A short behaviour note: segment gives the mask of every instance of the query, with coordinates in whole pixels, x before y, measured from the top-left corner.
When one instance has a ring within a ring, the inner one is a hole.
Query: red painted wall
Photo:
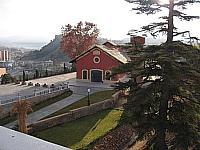
[[[100,49],[98,48],[94,48],[93,50],[86,54],[82,56],[77,60],[76,61],[77,77],[77,79],[82,79],[82,71],[83,69],[87,69],[88,71],[88,77],[90,81],[90,69],[98,69],[103,70],[103,80],[105,80],[105,72],[106,70],[110,70],[110,72],[113,67],[117,67],[120,63],[119,61],[113,58],[104,52]],[[99,56],[100,58],[100,63],[97,64],[93,62],[93,58],[96,56]],[[93,55],[93,51],[96,51],[94,50],[98,50],[100,51],[100,55]],[[115,79],[113,80],[117,80],[119,79]]]
[[[145,44],[145,38],[143,37],[138,36],[136,37],[132,36],[131,35],[130,40],[133,46],[134,45],[136,44],[143,45]]]

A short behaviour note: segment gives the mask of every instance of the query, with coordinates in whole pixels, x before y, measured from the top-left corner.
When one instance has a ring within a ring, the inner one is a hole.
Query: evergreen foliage
[[[36,69],[35,72],[35,77],[36,79],[39,78],[39,74],[40,76],[38,69]]]
[[[26,80],[26,75],[24,69],[23,71],[23,82],[27,81]]]
[[[14,82],[14,78],[8,73],[1,76],[1,84],[6,84]]]
[[[166,16],[162,16],[159,18],[163,21],[159,22],[154,22],[148,25],[142,27],[142,29],[138,31],[140,32],[144,32],[146,31],[155,37],[161,32],[167,34],[167,42],[170,43],[173,41],[173,37],[182,34],[189,33],[189,31],[178,31],[176,27],[174,25],[174,17],[175,17],[181,20],[189,21],[193,19],[199,19],[199,16],[189,15],[184,12],[188,5],[198,3],[200,3],[200,1],[198,0],[169,0],[165,3],[161,0],[124,0],[126,1],[133,4],[133,6],[132,10],[137,11],[137,14],[141,14],[143,13],[148,15],[157,13],[166,9],[167,9],[168,13]]]
[[[66,64],[64,62],[64,73],[68,72],[67,71]]]
[[[129,95],[127,104],[125,106],[125,120],[131,123],[134,127],[138,129],[138,132],[141,138],[145,132],[155,131],[154,140],[149,144],[155,149],[161,149],[163,150],[168,149],[169,145],[172,149],[187,149],[191,146],[196,147],[200,144],[200,129],[198,125],[200,118],[200,67],[195,63],[200,61],[200,50],[194,48],[180,42],[175,42],[171,44],[163,44],[159,46],[150,46],[140,52],[141,59],[121,66],[113,70],[113,75],[119,73],[129,73],[131,77],[131,80],[125,83],[119,83],[116,87],[120,89],[129,89]],[[166,133],[172,133],[174,137],[171,142],[166,144]],[[137,78],[142,78],[143,80],[136,81]]]
[[[48,77],[48,71],[46,67],[45,76]]]

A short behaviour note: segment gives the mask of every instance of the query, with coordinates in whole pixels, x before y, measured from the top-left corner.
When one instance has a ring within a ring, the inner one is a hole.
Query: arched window
[[[107,70],[105,73],[105,79],[107,80],[111,80],[111,76],[110,78],[111,74],[111,71]]]
[[[82,70],[82,79],[88,79],[88,70]]]

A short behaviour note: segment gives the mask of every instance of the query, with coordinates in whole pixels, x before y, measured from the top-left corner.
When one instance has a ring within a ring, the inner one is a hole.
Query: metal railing
[[[68,85],[60,85],[60,86],[52,88],[44,89],[46,90],[37,91],[33,90],[35,91],[31,94],[30,95],[18,96],[11,99],[4,100],[0,100],[0,105],[4,105],[15,102],[16,101],[20,99],[20,100],[24,100],[28,99],[27,100],[34,97],[45,95],[61,91],[66,89],[70,89],[68,87]]]

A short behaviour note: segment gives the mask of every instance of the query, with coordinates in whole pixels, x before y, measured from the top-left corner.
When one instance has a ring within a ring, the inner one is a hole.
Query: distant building
[[[111,78],[110,76],[112,72],[112,68],[119,66],[120,64],[124,64],[129,62],[129,58],[123,53],[119,51],[116,47],[118,45],[111,43],[113,42],[107,42],[102,45],[96,45],[86,51],[71,61],[71,62],[76,64],[77,75],[77,79],[79,79],[83,81],[94,82],[102,82],[117,81],[125,75],[120,74],[115,76]]]
[[[130,38],[130,42],[133,46],[137,45],[138,46],[144,45],[145,43],[145,38],[141,36],[135,36],[131,35]]]
[[[107,41],[104,43],[102,44],[105,45],[107,47],[112,49],[113,48],[117,48],[119,46],[117,44],[111,41]]]
[[[44,61],[43,63],[45,67],[53,66],[53,61],[51,60],[47,60],[49,61]]]
[[[144,46],[145,42],[145,37],[133,35],[130,35],[130,45],[129,45],[130,47],[126,49],[126,52],[132,61],[135,61],[142,58],[141,57],[139,54],[135,53],[135,51],[142,50]]]
[[[6,74],[6,68],[0,68],[0,77],[5,74]]]
[[[9,61],[9,52],[6,50],[0,50],[0,62],[5,62]]]

